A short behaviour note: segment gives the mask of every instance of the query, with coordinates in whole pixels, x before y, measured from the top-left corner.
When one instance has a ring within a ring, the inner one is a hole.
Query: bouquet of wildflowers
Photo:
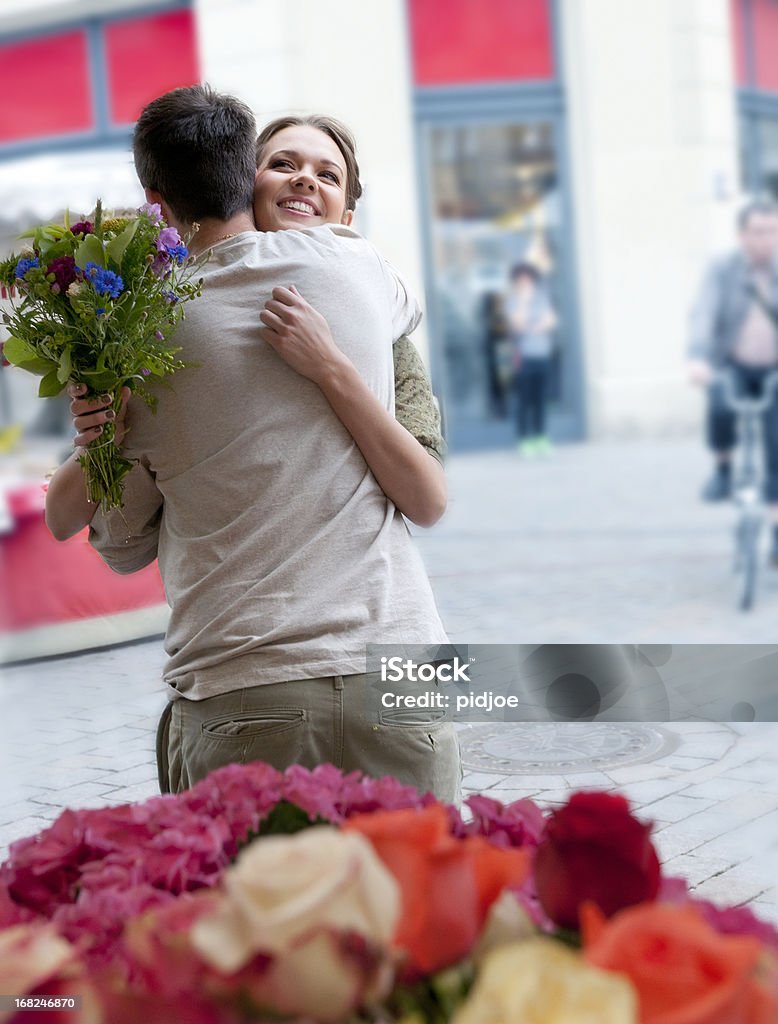
[[[18,293],[13,310],[3,317],[10,336],[2,348],[8,362],[42,377],[38,394],[45,398],[57,396],[70,381],[87,385],[86,397],[109,395],[114,412],[120,410],[123,387],[129,386],[153,407],[154,399],[146,386],[184,367],[169,339],[184,313],[182,305],[200,294],[202,279],[194,279],[198,268],[175,228],[166,226],[158,206],[146,204],[134,216],[106,217],[98,200],[94,219],[45,225],[25,234],[32,242],[21,252],[0,263],[0,282]],[[107,511],[122,505],[122,479],[133,464],[122,455],[114,440],[115,424],[107,422],[100,436],[85,449],[79,460],[85,471],[89,499]]]

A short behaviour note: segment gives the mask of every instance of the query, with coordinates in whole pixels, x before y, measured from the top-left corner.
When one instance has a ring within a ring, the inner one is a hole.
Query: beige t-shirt
[[[248,685],[364,672],[367,643],[438,644],[447,641],[422,563],[403,518],[378,487],[360,452],[316,385],[293,371],[259,336],[259,313],[274,286],[292,283],[327,319],[335,339],[388,410],[393,406],[392,341],[415,327],[420,313],[402,282],[369,244],[349,229],[338,226],[267,234],[248,232],[215,246],[204,272],[203,296],[190,305],[175,338],[189,367],[172,377],[172,388],[159,388],[156,416],[137,398],[130,401],[125,454],[142,462],[127,476],[124,511],[94,517],[89,541],[117,572],[133,572],[157,557],[172,612],[165,644],[169,657],[164,676],[174,695],[197,699]]]

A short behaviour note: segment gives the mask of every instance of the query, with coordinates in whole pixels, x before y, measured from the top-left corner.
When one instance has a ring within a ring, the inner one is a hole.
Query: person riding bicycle
[[[693,383],[708,386],[707,441],[715,456],[715,469],[701,496],[708,501],[726,500],[732,493],[732,459],[737,440],[737,415],[728,403],[720,380],[715,379],[716,372],[730,368],[738,392],[744,395],[759,396],[768,373],[778,368],[778,327],[767,311],[770,306],[778,311],[778,206],[762,200],[749,203],[738,215],[739,249],[713,261],[708,268],[692,311],[689,347],[689,374]],[[770,507],[773,535],[770,561],[778,567],[778,393],[763,415],[763,437],[766,473],[766,499]]]

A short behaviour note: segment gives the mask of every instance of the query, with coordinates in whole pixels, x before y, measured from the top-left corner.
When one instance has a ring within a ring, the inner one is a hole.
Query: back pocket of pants
[[[268,709],[247,711],[219,716],[203,722],[201,728],[203,735],[222,740],[233,739],[243,741],[249,738],[275,734],[292,729],[304,723],[305,715],[304,709],[269,708]]]
[[[434,728],[445,723],[447,720],[445,711],[441,709],[436,710],[424,709],[381,709],[379,716],[379,720],[382,725],[409,728],[407,727]]]

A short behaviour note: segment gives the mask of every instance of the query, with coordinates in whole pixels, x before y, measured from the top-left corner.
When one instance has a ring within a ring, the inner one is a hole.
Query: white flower
[[[452,1019],[452,1024],[516,1024],[520,1022],[542,1022],[546,1024],[638,1024],[638,1010],[636,993],[626,976],[592,967],[578,954],[551,939],[536,938],[500,946],[490,952],[480,966],[474,987]]]
[[[75,281],[70,283],[67,289],[67,294],[72,297],[75,297],[79,295],[82,289],[82,283]]]
[[[508,943],[528,939],[536,934],[536,930],[528,914],[522,906],[514,893],[505,889],[491,907],[485,925],[471,956],[476,963],[480,963],[492,950]]]
[[[22,996],[34,990],[43,983],[55,977],[75,959],[75,950],[67,941],[57,934],[54,926],[35,923],[18,925],[0,930],[0,993]],[[0,1022],[15,1016],[13,1012],[6,1014],[0,1009]]]
[[[261,838],[246,848],[223,878],[223,903],[217,912],[196,922],[192,932],[192,944],[204,959],[221,972],[232,973],[241,969],[260,952],[274,957],[270,965],[251,985],[251,998],[283,1014],[314,1015],[317,1020],[336,1021],[363,1002],[385,995],[391,983],[388,953],[400,912],[400,893],[396,882],[364,837],[318,825],[295,835]]]

